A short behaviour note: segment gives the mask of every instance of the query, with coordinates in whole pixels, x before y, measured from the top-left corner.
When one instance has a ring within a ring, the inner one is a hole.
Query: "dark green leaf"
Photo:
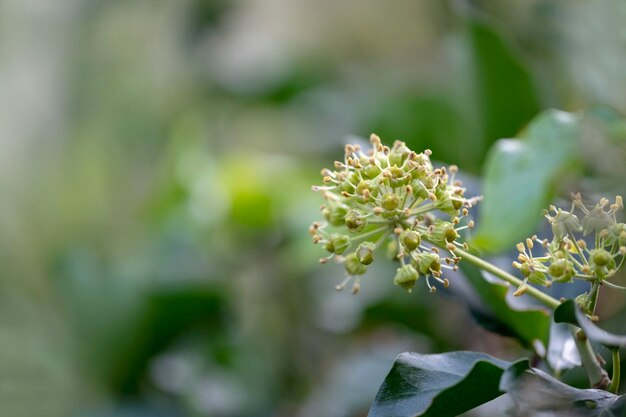
[[[534,416],[567,417],[623,416],[626,411],[624,396],[620,397],[603,390],[591,389],[580,389],[574,388],[559,381],[540,370],[531,368],[528,360],[523,360],[513,364],[504,374],[501,381],[500,388],[508,394],[513,401],[514,405],[511,413],[511,417]]]
[[[463,145],[467,139],[467,133],[462,127],[460,118],[453,104],[443,97],[444,93],[435,91],[428,95],[421,89],[417,91],[409,91],[401,95],[396,95],[376,108],[377,113],[368,118],[368,123],[362,131],[364,135],[375,131],[381,138],[402,138],[411,149],[431,149],[437,160],[448,161],[453,161],[464,169],[477,171],[480,164],[479,151],[474,149],[470,153]]]
[[[479,139],[473,149],[464,148],[465,152],[473,153],[477,151],[484,152],[479,145],[491,143],[498,138],[509,137],[519,131],[528,120],[540,110],[539,103],[533,78],[526,64],[506,35],[500,28],[468,9],[458,8],[464,23],[463,50],[465,54],[465,60],[459,70],[464,71],[461,77],[465,79],[465,86],[470,86],[471,107],[466,109],[468,118],[476,120]]]
[[[547,346],[550,326],[550,316],[546,310],[534,305],[528,305],[526,309],[513,308],[509,305],[506,298],[510,287],[503,282],[498,284],[489,281],[481,270],[467,263],[461,263],[462,270],[468,281],[481,298],[480,311],[487,309],[483,314],[475,315],[481,324],[490,330],[509,336],[516,336],[525,346],[530,347],[537,339]]]
[[[501,375],[508,366],[508,362],[497,359],[485,354],[474,352],[451,352],[442,354],[424,355],[413,353],[404,353],[398,356],[390,372],[381,386],[368,415],[370,417],[455,416],[496,398],[502,394],[498,387]]]
[[[602,329],[593,323],[582,311],[576,304],[574,300],[567,300],[554,310],[554,321],[557,323],[567,323],[575,325],[583,329],[589,339],[610,348],[626,347],[626,336],[613,334]]]
[[[518,139],[502,139],[493,146],[486,161],[484,188],[484,201],[481,205],[481,214],[473,244],[487,251],[494,252],[512,248],[515,243],[530,235],[541,218],[541,210],[547,207],[553,196],[553,184],[559,173],[571,166],[576,159],[578,139],[580,135],[580,121],[578,116],[555,110],[549,110],[536,117]]]

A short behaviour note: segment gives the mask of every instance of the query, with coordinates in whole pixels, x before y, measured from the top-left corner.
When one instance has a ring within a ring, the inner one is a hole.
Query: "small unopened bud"
[[[575,273],[574,268],[572,262],[566,259],[558,259],[549,266],[548,272],[553,279],[561,283],[572,282],[572,279]]]
[[[326,243],[325,248],[330,252],[338,255],[343,253],[350,246],[351,242],[350,237],[346,235],[334,234],[330,236],[330,239]]]
[[[361,264],[366,265],[370,265],[374,260],[374,256],[373,256],[376,246],[374,243],[365,241],[361,243],[357,248],[356,253],[357,258]]]
[[[394,284],[400,286],[410,292],[414,286],[419,277],[419,275],[415,268],[412,265],[408,264],[397,269],[396,274],[394,278]]]
[[[421,238],[420,234],[413,230],[404,230],[400,236],[400,240],[405,247],[410,251],[415,250],[419,246],[421,242]]]
[[[533,270],[528,276],[528,280],[532,283],[548,287],[552,284],[551,283],[543,272],[535,270]]]
[[[358,259],[356,253],[352,253],[346,257],[344,261],[344,266],[348,274],[352,276],[357,275],[364,275],[367,271],[367,266],[362,264]]]
[[[400,203],[400,199],[398,195],[394,193],[388,193],[384,195],[383,194],[381,205],[385,210],[390,211],[397,209]]]
[[[613,261],[613,258],[609,252],[603,249],[599,248],[592,251],[590,257],[591,263],[597,266],[606,266]]]
[[[427,275],[431,273],[431,271],[439,271],[441,267],[439,260],[439,256],[434,253],[429,253],[425,252],[425,253],[420,254],[419,261],[419,269],[422,274]]]
[[[340,226],[344,224],[344,220],[346,215],[348,211],[347,207],[341,204],[331,204],[330,206],[322,209],[322,213],[328,222],[333,226]]]
[[[450,243],[456,240],[459,236],[458,232],[453,228],[450,228],[446,230],[445,234],[445,238],[446,242]]]
[[[358,232],[364,228],[367,222],[365,217],[355,210],[350,210],[345,217],[345,224],[348,229],[354,232]]]

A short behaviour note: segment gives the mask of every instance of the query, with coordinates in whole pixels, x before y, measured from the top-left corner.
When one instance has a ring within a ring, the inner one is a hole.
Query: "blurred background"
[[[394,265],[379,265],[365,277],[359,297],[333,291],[344,274],[340,266],[317,264],[322,249],[311,244],[306,227],[319,217],[320,198],[309,187],[320,180],[319,171],[342,155],[343,144],[377,133],[386,143],[402,138],[415,150],[432,149],[435,160],[459,165],[477,193],[488,149],[499,138],[514,137],[542,109],[553,108],[593,115],[611,125],[588,134],[576,170],[554,189],[623,190],[626,130],[620,116],[626,113],[626,3],[618,1],[479,0],[469,1],[362,0],[358,2],[287,0],[0,0],[0,414],[13,416],[142,417],[242,416],[363,417],[396,355],[408,349],[422,353],[477,349],[508,360],[528,352],[523,342],[484,329],[468,312],[463,280],[454,283],[458,291],[433,296],[422,290],[407,294],[392,285]],[[621,311],[623,299],[617,296],[609,306],[614,315]]]

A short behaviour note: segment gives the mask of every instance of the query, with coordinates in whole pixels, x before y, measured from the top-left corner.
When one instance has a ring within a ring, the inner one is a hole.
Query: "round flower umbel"
[[[578,278],[591,283],[591,291],[580,296],[577,300],[581,307],[590,314],[593,313],[598,290],[600,285],[626,289],[609,282],[623,264],[626,253],[626,224],[617,222],[616,213],[623,208],[622,198],[617,196],[614,203],[609,205],[609,201],[603,197],[591,210],[583,204],[580,194],[575,194],[570,212],[552,206],[545,216],[551,224],[553,235],[552,241],[540,240],[535,236],[517,245],[519,252],[518,261],[512,264],[526,277],[515,294],[520,295],[525,291],[527,282],[550,287],[553,281],[564,283]],[[544,254],[540,256],[533,256],[534,242],[544,249]],[[583,214],[581,222],[574,212],[578,208]],[[592,239],[583,239],[587,235],[592,235]],[[589,247],[588,240],[593,247]]]
[[[348,277],[336,288],[341,291],[354,276],[352,292],[357,293],[360,288],[360,278],[377,258],[376,250],[385,245],[388,254],[400,264],[393,282],[410,292],[419,278],[423,276],[430,291],[435,293],[436,287],[431,279],[446,287],[449,282],[443,275],[443,269],[456,270],[459,259],[454,250],[465,245],[459,241],[461,230],[473,227],[472,220],[461,226],[461,219],[469,214],[467,209],[478,199],[465,199],[462,184],[454,178],[457,171],[456,166],[434,168],[430,160],[431,151],[427,150],[422,153],[411,151],[404,142],[396,141],[392,148],[383,145],[377,135],[372,135],[370,139],[373,148],[363,152],[358,145],[346,145],[344,161],[335,163],[334,170],[322,169],[323,186],[312,186],[313,191],[321,192],[325,202],[321,209],[325,221],[314,223],[310,229],[314,243],[320,244],[331,254],[320,260],[321,264],[333,259],[343,263]]]

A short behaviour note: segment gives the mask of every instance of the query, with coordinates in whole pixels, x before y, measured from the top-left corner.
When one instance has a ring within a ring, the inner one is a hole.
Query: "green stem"
[[[589,300],[588,311],[584,312],[591,316],[594,314],[599,294],[600,282],[596,281],[591,284],[591,288],[589,296]]]
[[[517,287],[521,286],[523,282],[514,276],[490,263],[461,249],[455,249],[454,252],[458,254],[461,258],[485,271],[489,272],[507,282]],[[531,286],[528,286],[525,293],[533,297],[548,307],[554,309],[561,304],[559,301],[545,293]]]
[[[603,389],[607,389],[607,388],[611,382],[606,371],[601,366],[586,335],[582,330],[577,328],[576,326],[570,325],[570,329],[573,335],[576,346],[580,356],[582,365],[588,376],[589,381],[592,388]]]
[[[384,227],[380,227],[359,235],[350,240],[354,241],[363,240],[363,239],[368,238],[377,234],[379,234],[389,228],[386,226],[382,226]]]
[[[569,232],[568,234],[576,250],[584,264],[588,265],[588,262],[584,254],[584,253],[580,247],[572,232]]]
[[[619,348],[614,348],[612,352],[613,371],[612,376],[611,384],[609,385],[608,390],[613,393],[617,394],[619,388],[620,380],[620,355]]]

